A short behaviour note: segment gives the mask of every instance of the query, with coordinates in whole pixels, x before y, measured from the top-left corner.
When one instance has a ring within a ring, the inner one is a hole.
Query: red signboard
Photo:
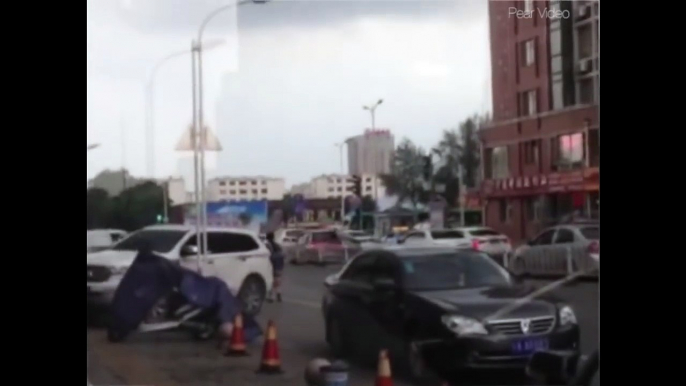
[[[548,174],[514,177],[502,179],[488,180],[483,182],[482,191],[485,196],[505,196],[528,195],[545,194],[559,192],[570,192],[592,190],[588,188],[589,184],[597,186],[599,171],[597,168],[581,170]]]

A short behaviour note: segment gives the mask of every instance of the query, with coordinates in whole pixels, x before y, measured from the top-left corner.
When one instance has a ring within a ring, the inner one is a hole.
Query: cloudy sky
[[[385,103],[377,109],[376,127],[390,129],[399,141],[404,136],[427,148],[438,140],[442,129],[453,127],[466,116],[490,109],[490,67],[486,0],[344,0],[281,1],[260,5],[250,4],[218,14],[207,27],[203,43],[215,45],[204,53],[205,120],[224,146],[222,152],[209,158],[210,175],[265,175],[285,177],[288,185],[304,182],[317,174],[339,172],[340,158],[334,144],[369,127],[371,117],[361,107],[383,97]],[[146,175],[145,112],[145,87],[153,67],[169,54],[188,50],[203,18],[211,11],[236,0],[87,0],[87,143],[101,143],[101,147],[87,154],[87,178],[106,168],[115,169],[124,165],[136,175]],[[182,54],[164,62],[154,78],[155,157],[154,168],[157,177],[187,172],[187,155],[173,150],[192,118],[190,54]]]

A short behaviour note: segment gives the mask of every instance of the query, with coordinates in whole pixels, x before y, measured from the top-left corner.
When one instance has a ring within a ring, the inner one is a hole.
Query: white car
[[[462,231],[450,229],[416,229],[408,232],[404,238],[400,242],[401,244],[409,246],[438,246],[447,247],[470,248],[472,247],[471,239],[468,239]]]
[[[306,231],[299,229],[284,229],[277,231],[275,236],[276,242],[280,245],[284,247],[292,247],[297,245],[299,239],[304,235],[305,235]]]
[[[209,248],[205,259],[198,261],[195,231],[195,227],[179,225],[156,225],[147,227],[133,233],[107,250],[87,254],[87,304],[96,306],[108,305],[112,300],[114,294],[126,271],[131,265],[142,242],[147,242],[156,253],[173,261],[177,261],[184,267],[197,271],[198,265],[203,275],[217,277],[223,280],[244,305],[246,314],[254,315],[259,313],[267,293],[271,289],[273,280],[272,266],[269,258],[270,252],[256,233],[241,229],[223,228],[208,228],[207,241]]]
[[[473,249],[486,253],[490,256],[497,262],[502,265],[504,264],[504,260],[506,255],[512,252],[513,248],[511,242],[507,236],[488,227],[463,227],[454,229],[455,230],[463,233],[465,238],[469,240]]]
[[[100,229],[96,230],[87,230],[87,253],[106,249],[126,236],[127,232],[122,230],[114,229]]]

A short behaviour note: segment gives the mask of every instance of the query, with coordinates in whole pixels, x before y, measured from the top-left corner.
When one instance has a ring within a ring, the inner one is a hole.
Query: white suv
[[[87,304],[95,306],[108,305],[112,300],[114,294],[124,274],[133,262],[141,241],[147,242],[156,253],[169,259],[178,262],[184,267],[195,270],[199,267],[203,275],[217,277],[225,281],[232,292],[242,301],[246,314],[254,315],[259,313],[267,293],[271,288],[273,280],[272,267],[269,257],[270,253],[265,245],[255,233],[246,230],[226,228],[208,228],[207,241],[209,248],[205,259],[198,262],[196,256],[197,250],[195,227],[179,225],[158,225],[144,228],[133,233],[107,250],[87,254]]]

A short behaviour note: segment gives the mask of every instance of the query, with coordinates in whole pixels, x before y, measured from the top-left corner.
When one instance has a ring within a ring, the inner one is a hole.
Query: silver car
[[[584,223],[563,224],[547,228],[530,241],[516,249],[512,258],[508,263],[508,268],[517,275],[545,275],[558,276],[569,275],[581,271],[590,276],[597,276],[597,266],[594,261],[595,256],[599,256],[600,251],[599,222],[586,222]]]

